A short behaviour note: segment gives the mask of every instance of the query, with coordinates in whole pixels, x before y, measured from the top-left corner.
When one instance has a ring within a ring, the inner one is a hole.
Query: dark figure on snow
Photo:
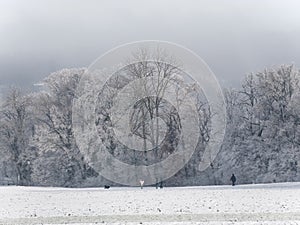
[[[232,181],[232,186],[235,186],[236,180],[236,178],[234,174],[233,173],[230,179],[231,183]]]
[[[158,186],[161,190],[163,187],[163,182],[162,181],[157,183],[156,184],[156,189],[158,189]]]

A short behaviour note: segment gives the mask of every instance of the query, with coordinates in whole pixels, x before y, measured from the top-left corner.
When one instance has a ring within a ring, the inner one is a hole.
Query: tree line
[[[231,173],[235,173],[239,182],[245,183],[262,182],[300,181],[299,165],[300,153],[300,71],[293,65],[283,65],[278,67],[265,70],[247,75],[239,88],[233,89],[223,89],[227,107],[227,126],[225,138],[221,149],[216,159],[210,163],[210,168],[202,172],[197,169],[203,151],[210,138],[210,121],[215,117],[206,103],[201,97],[197,105],[200,119],[199,128],[199,144],[192,158],[187,165],[174,176],[164,183],[171,185],[222,184],[229,183]],[[22,185],[69,186],[79,187],[87,185],[104,185],[104,180],[99,179],[99,174],[85,161],[84,156],[80,151],[74,137],[72,120],[73,112],[73,100],[76,96],[76,90],[80,80],[84,73],[84,68],[62,69],[51,74],[43,81],[44,87],[42,91],[28,93],[19,88],[12,88],[6,95],[1,107],[0,118],[0,181],[3,185],[8,181],[13,184]],[[161,152],[154,150],[153,157],[145,152],[131,158],[115,148],[110,136],[105,137],[111,152],[121,159],[132,163],[166,157],[174,151],[173,147],[176,143],[180,129],[180,121],[177,117],[176,112],[161,99],[153,98],[146,98],[136,104],[136,111],[132,112],[133,128],[134,132],[142,138],[150,140],[150,144],[154,146],[159,142],[158,131],[158,114],[168,111],[169,118],[165,119],[169,128],[168,145],[164,145]],[[127,67],[128,77],[143,74],[147,76],[155,71],[163,71],[171,77],[178,72],[178,68],[172,67],[166,64],[158,64],[154,62],[146,66],[140,63]],[[107,102],[114,90],[112,84],[103,97],[102,102]],[[105,120],[105,111],[100,112],[101,119],[101,129],[106,129]],[[149,126],[142,122],[148,116],[152,124]],[[194,92],[189,85],[188,92]],[[180,82],[180,78],[176,77],[175,82]],[[143,145],[146,150],[147,145],[145,141]]]

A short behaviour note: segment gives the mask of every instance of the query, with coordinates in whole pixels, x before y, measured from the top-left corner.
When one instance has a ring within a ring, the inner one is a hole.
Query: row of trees
[[[236,172],[239,176],[242,182],[265,182],[288,181],[300,181],[300,176],[299,163],[300,157],[300,82],[300,74],[298,69],[293,65],[284,65],[277,68],[269,69],[253,74],[246,76],[241,88],[236,90],[227,90],[225,96],[226,96],[228,117],[227,134],[221,153],[219,155],[219,164],[220,168],[216,176],[221,176],[224,171],[228,171]]]
[[[246,183],[253,182],[293,181],[300,180],[299,164],[300,156],[300,72],[292,65],[284,65],[279,67],[248,75],[239,89],[224,90],[227,107],[227,128],[226,135],[222,148],[215,161],[211,162],[211,167],[202,172],[197,170],[202,153],[210,139],[210,121],[213,116],[201,93],[191,89],[191,85],[186,87],[189,93],[196,93],[197,104],[200,121],[199,128],[200,139],[197,149],[189,163],[173,177],[165,183],[171,185],[198,184],[223,184],[229,182],[230,173],[235,172],[240,182]],[[8,93],[1,108],[0,117],[0,183],[9,178],[13,183],[21,185],[79,186],[87,185],[87,180],[94,180],[93,185],[102,185],[98,175],[86,162],[75,141],[72,122],[73,110],[73,100],[76,96],[76,89],[85,69],[63,69],[48,76],[44,81],[45,88],[41,91],[32,93],[25,93],[15,87]],[[131,132],[144,140],[144,150],[138,155],[134,154],[134,161],[128,158],[128,151],[117,151],[114,147],[109,151],[121,160],[146,164],[151,161],[166,157],[174,151],[180,129],[180,121],[175,110],[160,98],[150,97],[137,102],[131,118],[132,122]],[[133,64],[125,68],[127,75],[123,71],[110,80],[110,85],[105,89],[99,104],[105,105],[110,98],[113,90],[117,90],[112,82],[117,78],[129,82],[132,76],[151,76],[154,72],[164,76],[174,77],[174,82],[181,82],[182,77],[178,76],[180,69],[158,61],[146,65],[142,63]],[[159,141],[159,118],[163,118],[168,128],[168,145],[164,145],[161,149],[154,149],[152,159],[146,149],[148,140],[155,147]],[[99,110],[97,129],[107,129],[105,122],[106,111]],[[114,146],[118,144],[111,136],[106,136],[108,146]],[[164,111],[169,118],[164,117]],[[157,91],[164,91],[158,87]],[[159,85],[164,86],[160,81]]]
[[[0,127],[0,139],[2,155],[3,155],[2,162],[2,177],[11,177],[14,183],[21,185],[31,185],[36,184],[66,186],[77,185],[88,176],[92,176],[96,174],[89,166],[85,164],[83,158],[75,144],[72,128],[72,103],[75,93],[76,87],[85,69],[66,69],[50,74],[45,80],[45,91],[26,94],[17,88],[12,88],[8,94],[1,108]]]

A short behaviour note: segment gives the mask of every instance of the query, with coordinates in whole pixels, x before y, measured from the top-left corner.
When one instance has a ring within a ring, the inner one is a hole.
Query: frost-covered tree
[[[27,185],[31,183],[31,178],[32,168],[31,164],[35,156],[36,152],[35,148],[30,145],[30,139],[33,135],[34,129],[32,106],[32,102],[31,95],[25,94],[18,88],[12,88],[7,95],[2,106],[0,114],[0,138],[2,146],[8,154],[7,158],[8,160],[6,164],[13,163],[16,175],[16,183],[20,185]]]
[[[218,157],[220,161],[224,160],[222,168],[218,175],[220,177],[223,172],[224,177],[228,177],[231,171],[237,173],[242,182],[261,182],[290,181],[299,180],[300,176],[298,162],[300,158],[299,131],[300,128],[298,112],[300,100],[297,96],[299,96],[299,71],[292,65],[284,65],[279,67],[265,70],[261,72],[247,76],[243,84],[242,88],[237,95],[227,95],[227,107],[229,116],[227,133],[222,150]]]
[[[209,141],[211,112],[203,93],[194,80],[187,74],[185,74],[179,63],[162,49],[158,49],[157,52],[150,54],[147,50],[139,49],[139,51],[133,53],[122,68],[116,72],[105,82],[101,91],[92,95],[98,95],[96,111],[97,116],[96,121],[97,130],[103,144],[110,153],[121,161],[131,164],[140,165],[150,165],[156,162],[163,160],[176,151],[180,140],[181,130],[181,120],[189,118],[180,118],[178,110],[189,100],[195,104],[195,114],[198,113],[200,121],[198,130],[201,144],[197,147],[197,152],[203,152],[204,148],[199,146]],[[201,154],[198,154],[190,164],[177,174],[176,182],[180,183],[184,176],[193,176],[196,172],[200,160]],[[129,117],[129,121],[126,125],[127,130],[118,133],[122,136],[116,136],[119,126],[118,121],[122,125],[122,119]],[[118,104],[123,110],[118,112],[116,121],[114,107]],[[130,100],[123,98],[118,100],[119,95],[122,97],[130,94]],[[135,101],[131,104],[126,104],[133,99]],[[89,147],[89,142],[84,145]],[[167,100],[171,98],[173,102]],[[157,177],[158,182],[161,179]]]
[[[84,157],[79,151],[74,138],[72,120],[72,103],[75,96],[77,86],[84,71],[84,69],[64,69],[57,72],[50,74],[44,81],[46,87],[46,91],[39,94],[39,97],[36,103],[37,111],[37,117],[38,125],[36,129],[37,133],[34,141],[39,150],[39,159],[35,161],[34,172],[34,180],[40,184],[44,185],[49,184],[51,179],[53,185],[64,186],[76,185],[81,182],[88,176],[95,175],[93,171],[84,161]],[[52,162],[56,157],[56,163]],[[62,176],[56,176],[59,172]]]
[[[291,100],[297,89],[299,77],[299,73],[292,64],[291,66],[282,66],[276,69],[266,70],[263,72],[258,74],[258,90],[260,99],[259,104],[260,110],[262,114],[262,120],[267,120],[272,121],[273,131],[273,135],[278,135],[278,133],[288,122],[290,120],[293,113],[291,112],[289,107]]]
[[[171,82],[178,82],[178,78],[181,73],[179,65],[162,49],[158,49],[155,55],[151,56],[146,50],[140,48],[140,51],[133,54],[132,62],[123,70],[126,74],[134,79],[139,79],[141,82],[134,86],[135,92],[137,96],[141,94],[143,89],[149,92],[153,91],[153,96],[148,96],[145,98],[140,99],[134,107],[134,111],[132,114],[130,122],[132,126],[132,133],[141,137],[144,141],[144,145],[143,147],[145,151],[150,147],[155,149],[154,153],[156,158],[162,157],[159,153],[157,146],[159,146],[160,139],[162,135],[161,131],[162,127],[161,128],[162,123],[166,123],[172,134],[170,134],[169,141],[175,141],[176,137],[175,131],[181,125],[175,108],[171,111],[167,108],[171,106],[164,100],[166,91]],[[165,152],[160,151],[161,155],[170,150],[165,148]],[[149,82],[148,78],[153,78],[152,82]],[[147,146],[147,139],[150,143],[150,146]]]

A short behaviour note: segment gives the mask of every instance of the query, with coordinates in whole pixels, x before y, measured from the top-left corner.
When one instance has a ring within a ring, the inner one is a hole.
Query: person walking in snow
[[[230,179],[231,183],[232,181],[232,186],[235,186],[236,178],[234,174],[233,173]]]

